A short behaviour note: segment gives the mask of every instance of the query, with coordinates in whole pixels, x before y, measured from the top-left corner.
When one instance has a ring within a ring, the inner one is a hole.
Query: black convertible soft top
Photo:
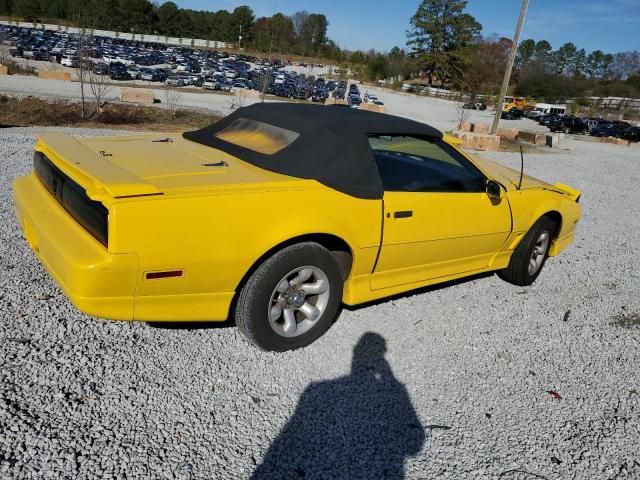
[[[336,106],[319,106],[307,104],[283,103],[259,103],[248,107],[240,108],[215,124],[196,131],[183,133],[183,138],[221,150],[259,167],[274,172],[301,178],[314,179],[323,184],[346,194],[363,199],[382,199],[383,189],[367,135],[403,135],[436,139],[442,139],[441,132],[425,124],[396,116]],[[264,154],[219,138],[215,135],[239,119],[252,120],[285,129],[298,134],[297,138],[281,150],[271,154]]]

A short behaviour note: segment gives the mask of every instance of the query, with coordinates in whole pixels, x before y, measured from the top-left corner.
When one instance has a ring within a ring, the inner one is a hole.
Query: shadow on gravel
[[[227,320],[223,322],[210,322],[206,321],[200,322],[184,322],[179,321],[167,322],[146,322],[151,328],[170,330],[191,330],[214,329],[222,329],[235,327],[235,323],[231,320]]]
[[[404,386],[395,377],[385,358],[386,340],[376,333],[365,333],[354,348],[351,374],[334,380],[313,383],[306,388],[293,415],[283,428],[252,475],[253,480],[306,478],[341,479],[404,479],[404,462],[406,458],[419,452],[425,440],[425,430],[419,420]]]

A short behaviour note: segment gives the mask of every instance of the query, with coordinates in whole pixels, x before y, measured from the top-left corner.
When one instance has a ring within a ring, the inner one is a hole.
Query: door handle
[[[398,211],[394,212],[394,218],[408,218],[413,216],[413,212],[411,210],[408,210],[404,211]]]

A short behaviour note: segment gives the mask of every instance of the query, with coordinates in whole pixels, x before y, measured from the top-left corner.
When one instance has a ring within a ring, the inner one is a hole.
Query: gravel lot
[[[344,311],[328,334],[307,349],[283,354],[263,353],[250,346],[234,328],[170,329],[145,324],[104,321],[78,313],[54,284],[24,242],[13,215],[11,181],[31,168],[34,129],[0,129],[0,412],[0,478],[216,478],[409,479],[640,479],[640,358],[640,261],[637,251],[640,240],[640,150],[576,140],[572,151],[527,156],[526,171],[549,181],[562,181],[583,190],[584,215],[574,245],[559,258],[551,259],[534,287],[516,288],[490,276],[420,292],[362,308]],[[515,154],[494,153],[489,156],[512,166],[520,163]],[[74,134],[96,134],[75,129]]]
[[[360,90],[363,95],[367,92],[374,92],[385,104],[388,113],[427,123],[444,131],[456,128],[458,123],[455,103],[447,100],[398,92],[371,86],[361,85]],[[51,99],[80,100],[80,83],[57,80],[46,80],[31,76],[11,75],[9,76],[0,76],[0,92],[15,96],[31,95]],[[240,100],[236,96],[210,92],[200,93],[181,88],[178,101],[179,107],[213,111],[226,115],[230,113],[234,102],[242,101],[245,106],[255,103],[259,100],[250,96]],[[519,120],[511,121],[503,120],[500,125],[535,132],[549,132],[547,127],[541,126],[532,120],[524,118]],[[490,125],[493,120],[494,111],[470,111],[469,121]],[[165,90],[158,89],[159,83],[148,85],[155,93],[155,97],[164,103],[154,105],[162,108],[166,102]],[[117,100],[122,93],[116,81],[107,96],[107,101]],[[275,97],[267,97],[267,101],[277,101]],[[149,82],[135,81],[138,85]]]

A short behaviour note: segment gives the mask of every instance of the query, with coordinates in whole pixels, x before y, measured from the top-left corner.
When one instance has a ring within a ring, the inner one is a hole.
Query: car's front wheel
[[[235,319],[237,327],[251,342],[262,349],[270,351],[286,351],[309,345],[325,333],[334,321],[342,300],[343,282],[339,266],[332,254],[325,248],[313,242],[305,242],[286,247],[265,260],[251,275],[240,291],[235,309]]]
[[[514,251],[511,257],[510,262],[507,268],[497,272],[499,277],[508,282],[520,286],[527,286],[532,284],[536,279],[540,273],[546,261],[554,234],[556,229],[556,225],[554,221],[545,216],[538,220],[524,237]]]

